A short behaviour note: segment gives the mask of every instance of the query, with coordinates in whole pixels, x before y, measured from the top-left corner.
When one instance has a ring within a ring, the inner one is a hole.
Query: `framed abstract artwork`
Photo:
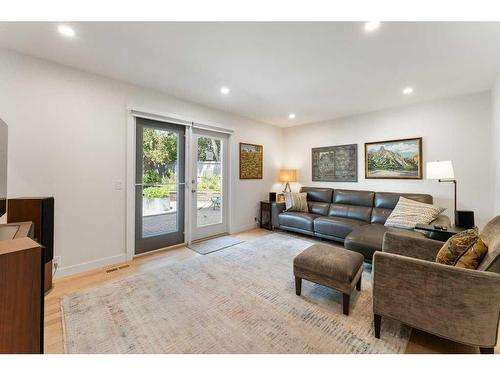
[[[350,145],[331,146],[327,147],[313,148],[312,151],[312,180],[315,181],[340,182],[358,182],[357,163],[357,144],[348,144]]]
[[[240,179],[263,179],[263,145],[258,145],[246,143],[240,143],[239,158],[239,169]]]
[[[378,142],[365,143],[365,178],[370,179],[422,179],[422,138],[411,138],[407,139],[402,139]]]

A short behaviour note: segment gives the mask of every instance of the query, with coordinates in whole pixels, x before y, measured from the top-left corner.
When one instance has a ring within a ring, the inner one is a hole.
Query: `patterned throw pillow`
[[[286,210],[288,211],[307,212],[308,212],[307,195],[307,193],[301,193],[285,192],[284,194]]]
[[[444,210],[444,209],[436,207],[431,204],[423,203],[408,199],[401,196],[397,204],[385,222],[385,226],[407,229],[414,229],[417,224],[428,224],[437,218]]]
[[[459,258],[455,265],[457,267],[462,268],[473,269],[477,269],[479,265],[486,255],[488,251],[488,247],[480,237],[477,242]]]
[[[470,229],[461,232],[449,238],[439,251],[436,257],[436,262],[438,263],[455,266],[462,268],[476,269],[481,261],[487,253],[487,247],[481,239],[475,229]]]

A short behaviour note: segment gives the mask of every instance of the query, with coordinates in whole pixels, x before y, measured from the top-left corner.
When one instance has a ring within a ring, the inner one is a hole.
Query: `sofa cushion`
[[[330,203],[323,202],[309,201],[308,200],[308,204],[309,212],[320,215],[325,216],[327,216],[329,212],[330,207]]]
[[[425,236],[421,233],[402,229],[387,227],[381,224],[371,224],[369,225],[365,225],[355,228],[350,234],[346,236],[344,244],[345,248],[351,250],[359,252],[364,255],[368,259],[372,259],[374,251],[382,251],[383,240],[385,233],[389,231],[394,232],[401,232],[411,236],[422,238]]]
[[[350,205],[344,204],[331,204],[329,209],[328,216],[333,217],[338,217],[359,220],[365,221],[367,223],[371,222],[370,221],[372,209],[371,207],[359,206]]]
[[[301,187],[300,192],[306,192],[307,194],[307,200],[310,201],[322,202],[331,203],[332,199],[333,189],[329,188],[304,187]]]
[[[427,194],[411,193],[403,193],[381,192],[375,193],[374,206],[375,207],[379,208],[394,209],[398,202],[400,197],[402,196],[409,199],[423,203],[432,204],[433,200],[432,196]]]
[[[371,207],[373,206],[375,193],[371,191],[363,191],[351,190],[335,189],[333,196],[333,203],[350,205]]]
[[[280,226],[283,226],[295,228],[311,232],[313,232],[313,223],[314,219],[318,217],[318,215],[309,213],[301,212],[282,212],[279,216],[279,222]]]
[[[314,220],[314,231],[318,233],[327,235],[339,238],[345,238],[353,229],[358,227],[362,225],[368,225],[364,222],[359,220],[345,218],[335,217],[322,217],[320,216]]]

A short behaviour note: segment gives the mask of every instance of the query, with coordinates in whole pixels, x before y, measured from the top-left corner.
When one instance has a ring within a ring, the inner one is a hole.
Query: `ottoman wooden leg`
[[[362,278],[361,275],[356,285],[357,292],[358,291],[362,290],[361,289],[361,282]]]
[[[349,294],[343,293],[343,313],[345,315],[349,315],[349,308],[350,296]]]
[[[301,294],[302,278],[295,276],[295,283],[296,295],[298,296],[302,295]]]
[[[374,314],[374,320],[375,336],[378,340],[380,338],[381,328],[381,319],[382,317],[380,315]]]

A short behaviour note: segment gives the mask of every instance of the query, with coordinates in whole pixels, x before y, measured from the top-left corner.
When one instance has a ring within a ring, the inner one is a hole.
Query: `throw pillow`
[[[436,257],[436,262],[439,263],[449,265],[455,265],[462,256],[478,242],[479,237],[477,231],[474,229],[469,229],[454,235],[447,240],[438,253]]]
[[[385,222],[385,226],[407,229],[414,229],[417,224],[428,224],[437,218],[444,210],[444,209],[436,207],[431,204],[423,203],[408,199],[401,196],[397,204]]]
[[[478,241],[463,254],[458,260],[454,266],[461,268],[473,269],[477,269],[479,265],[486,255],[488,251],[488,248],[481,238],[478,238]]]
[[[285,206],[287,211],[308,212],[307,195],[307,193],[301,193],[285,192],[284,194],[285,202]]]

